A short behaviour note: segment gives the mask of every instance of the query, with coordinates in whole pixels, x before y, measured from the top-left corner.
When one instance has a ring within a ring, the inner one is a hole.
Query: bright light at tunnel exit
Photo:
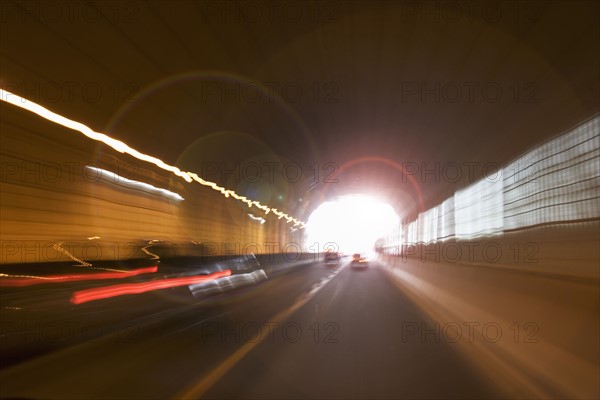
[[[333,243],[332,247],[339,246],[339,251],[346,253],[354,253],[358,252],[367,254],[373,253],[376,240],[389,234],[399,221],[399,217],[390,205],[369,196],[360,195],[342,197],[334,201],[324,203],[315,210],[310,216],[307,223],[307,244],[314,249],[317,242],[321,251],[330,246],[326,243]]]

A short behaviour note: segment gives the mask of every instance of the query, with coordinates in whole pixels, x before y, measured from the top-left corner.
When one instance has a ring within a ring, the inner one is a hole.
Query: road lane
[[[311,287],[332,272],[332,267],[324,267],[320,262],[302,267],[257,286],[244,288],[216,298],[204,299],[198,304],[189,304],[182,301],[179,295],[172,298],[174,302],[181,303],[178,307],[131,319],[125,329],[97,338],[91,334],[89,339],[77,344],[0,371],[0,395],[4,397],[48,398],[125,398],[170,397],[189,385],[189,380],[197,377],[199,373],[207,372],[241,345],[243,339],[228,335],[203,338],[204,322],[212,321],[222,328],[224,332],[248,321],[266,321],[303,293],[310,291]],[[152,309],[148,296],[133,295],[126,298],[132,308]],[[170,295],[166,292],[155,294],[162,308]]]
[[[501,397],[500,393],[473,369],[458,352],[458,346],[437,341],[434,334],[429,334],[422,340],[402,340],[403,324],[424,323],[433,326],[430,320],[391,283],[379,267],[373,265],[364,271],[347,268],[342,272],[283,325],[284,333],[274,335],[272,340],[264,341],[206,394],[206,398],[425,398],[486,398]]]
[[[286,317],[269,336],[238,358],[206,389],[205,398],[471,398],[494,397],[495,392],[449,343],[437,343],[433,336],[403,344],[401,333],[404,323],[428,322],[427,317],[374,265],[364,271],[316,263],[253,288],[247,288],[207,306],[181,307],[168,314],[162,313],[159,320],[141,325],[117,341],[114,337],[80,344],[0,372],[3,383],[0,394],[4,397],[52,398],[173,398],[187,392],[238,352],[247,343],[256,340],[257,329],[272,323],[278,314]],[[311,291],[315,295],[288,316],[282,313]],[[320,284],[336,271],[340,272],[324,285]]]

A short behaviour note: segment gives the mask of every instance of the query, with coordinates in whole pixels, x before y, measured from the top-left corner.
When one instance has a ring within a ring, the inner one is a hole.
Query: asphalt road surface
[[[415,333],[409,327],[431,327],[432,322],[389,278],[380,266],[373,262],[364,270],[352,269],[347,259],[336,265],[313,263],[259,285],[198,304],[184,304],[152,314],[140,315],[108,335],[96,338],[92,334],[77,344],[1,370],[1,396],[8,398],[249,398],[502,398],[502,392],[491,384],[461,352],[456,344],[436,340],[434,331]],[[142,300],[134,295],[127,298],[133,304]]]

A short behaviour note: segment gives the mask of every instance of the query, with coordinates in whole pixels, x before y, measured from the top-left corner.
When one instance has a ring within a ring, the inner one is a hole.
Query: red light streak
[[[231,270],[225,270],[208,275],[192,276],[174,278],[170,278],[146,282],[136,283],[120,284],[82,290],[75,292],[69,301],[74,304],[80,304],[91,301],[101,299],[114,297],[129,294],[138,294],[160,289],[189,285],[212,280],[231,275]]]
[[[84,274],[78,274],[42,276],[12,277],[9,275],[5,275],[6,279],[0,279],[0,287],[21,287],[49,283],[54,283],[78,281],[106,279],[117,279],[134,276],[147,273],[155,273],[159,267],[155,266],[151,266],[127,271],[117,272],[92,273]]]

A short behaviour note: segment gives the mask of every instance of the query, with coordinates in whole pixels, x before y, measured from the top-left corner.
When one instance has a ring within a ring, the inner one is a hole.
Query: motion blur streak
[[[75,274],[65,275],[43,276],[16,275],[4,274],[0,274],[0,277],[9,279],[0,279],[0,287],[21,287],[47,283],[53,283],[79,281],[107,279],[117,279],[149,273],[155,273],[159,267],[155,266],[151,266],[128,271],[99,273],[87,274]]]
[[[252,214],[249,213],[248,216],[253,220],[260,222],[262,224],[264,224],[266,220],[265,219],[261,217],[257,217]]]
[[[114,139],[105,134],[96,132],[84,124],[68,119],[49,110],[36,103],[14,94],[3,89],[0,89],[0,100],[14,105],[34,113],[48,120],[73,130],[79,131],[86,136],[96,141],[100,141],[119,152],[128,154],[140,160],[151,163],[180,177],[190,183],[194,181],[220,192],[226,197],[231,196],[246,203],[250,207],[253,205],[267,213],[272,212],[280,218],[285,218],[288,223],[294,222],[294,226],[299,226],[304,227],[304,223],[282,212],[246,198],[237,194],[233,191],[219,186],[213,182],[207,181],[201,178],[196,174],[188,172],[182,172],[179,168],[167,164],[158,158],[144,154],[130,147],[124,142]]]
[[[64,242],[60,242],[53,245],[53,249],[60,252],[64,254],[72,260],[81,263],[77,266],[87,267],[91,267],[93,265],[74,256],[69,252],[65,249],[62,246]]]
[[[160,257],[156,254],[152,253],[149,251],[147,249],[153,246],[159,240],[151,240],[148,244],[147,246],[142,247],[142,249],[141,249],[145,254],[149,255],[151,259],[159,259]]]
[[[231,275],[231,270],[225,270],[208,275],[171,278],[147,282],[127,284],[121,284],[82,290],[75,292],[70,300],[74,304],[80,304],[96,300],[114,297],[129,294],[139,294],[155,290],[183,286],[212,280]]]
[[[114,183],[122,184],[130,187],[142,189],[147,190],[151,192],[158,193],[169,198],[176,200],[185,200],[182,196],[178,194],[165,189],[156,187],[147,183],[129,179],[126,178],[104,169],[88,166],[86,166],[86,169],[96,172],[100,176],[102,180],[107,182]]]

